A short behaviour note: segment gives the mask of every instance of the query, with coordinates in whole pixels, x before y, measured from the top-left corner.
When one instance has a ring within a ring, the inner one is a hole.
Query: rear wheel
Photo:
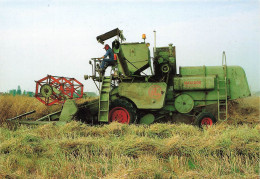
[[[116,121],[120,123],[128,124],[133,123],[136,121],[137,116],[136,112],[136,108],[134,107],[132,103],[124,99],[117,99],[111,103],[111,106],[109,114],[109,121],[111,122]]]
[[[196,117],[195,124],[201,128],[205,126],[212,126],[215,122],[216,124],[216,119],[213,114],[212,114],[208,112],[203,112],[201,113]]]

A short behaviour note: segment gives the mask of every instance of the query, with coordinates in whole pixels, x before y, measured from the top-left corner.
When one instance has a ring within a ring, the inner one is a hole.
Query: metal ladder
[[[217,83],[218,91],[218,120],[224,121],[227,120],[228,107],[227,100],[227,92],[228,94],[227,87],[227,71],[226,58],[225,51],[223,51],[222,60],[222,65],[224,72],[224,80],[222,79],[221,81],[218,77]]]
[[[111,77],[106,77],[104,76],[102,80],[102,84],[100,90],[99,106],[98,119],[99,122],[108,122],[109,108],[109,99],[111,87]]]

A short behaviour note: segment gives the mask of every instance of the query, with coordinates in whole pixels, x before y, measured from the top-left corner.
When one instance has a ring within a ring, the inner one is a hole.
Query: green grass
[[[62,126],[56,126],[51,124],[40,126],[21,126],[14,130],[10,130],[4,127],[0,128],[0,178],[110,178],[192,178],[257,178],[259,175],[259,143],[260,137],[259,133],[260,125],[258,124],[252,126],[244,125],[238,125],[218,124],[210,128],[202,130],[196,127],[190,125],[162,124],[154,124],[149,126],[125,125],[114,123],[102,126],[89,126],[76,122],[72,122]]]

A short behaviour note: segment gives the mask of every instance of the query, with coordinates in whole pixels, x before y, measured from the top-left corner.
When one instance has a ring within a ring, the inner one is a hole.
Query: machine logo
[[[201,81],[184,81],[184,87],[201,87]]]
[[[149,97],[153,99],[157,99],[157,100],[161,98],[163,93],[162,88],[158,85],[153,85],[149,88],[148,93]]]

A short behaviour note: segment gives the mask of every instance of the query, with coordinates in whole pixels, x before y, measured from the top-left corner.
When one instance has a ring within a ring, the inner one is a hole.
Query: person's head
[[[108,50],[110,47],[107,43],[104,47],[105,50]]]

